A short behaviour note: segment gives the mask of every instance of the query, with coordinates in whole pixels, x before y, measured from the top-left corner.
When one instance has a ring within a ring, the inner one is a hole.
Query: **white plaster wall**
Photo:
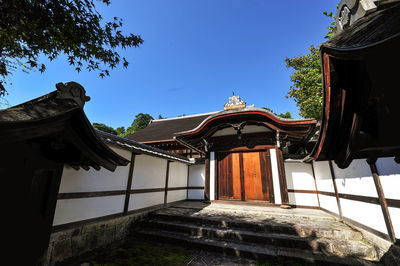
[[[164,191],[160,192],[144,193],[135,194],[131,194],[130,197],[129,205],[128,210],[130,211],[153,206],[161,204],[165,203],[164,202]]]
[[[274,193],[275,204],[280,204],[282,203],[281,198],[280,191],[279,174],[278,167],[277,154],[276,149],[270,149],[271,166],[273,183]]]
[[[396,238],[400,239],[400,208],[398,208],[388,207],[389,211],[392,222],[393,227],[395,232]]]
[[[93,218],[105,216],[122,212],[124,207],[125,195],[117,195],[119,196],[95,197],[91,198],[73,199],[58,200],[57,204],[53,224],[53,225],[57,225],[85,220]]]
[[[132,185],[132,189],[139,189],[160,188],[165,188],[166,174],[167,160],[161,158],[148,156],[149,155],[137,155],[135,159],[135,163],[133,175]]]
[[[400,199],[400,164],[398,164],[393,160],[393,156],[389,158],[381,158],[377,160],[376,164],[385,197],[391,199]],[[400,229],[400,224],[399,227]]]
[[[388,158],[382,158],[378,159],[376,163],[385,198],[391,199],[395,199],[400,200],[400,165],[395,162],[393,157]],[[389,207],[389,211],[396,237],[400,239],[400,208]]]
[[[365,159],[358,159],[353,161],[346,169],[341,169],[333,162],[333,167],[335,175],[337,188],[339,193],[357,195],[374,197],[378,197],[375,185],[370,168]],[[340,199],[343,216],[363,224],[377,230],[387,234],[387,231],[384,219],[380,205],[344,199]],[[370,214],[374,214],[372,219]]]
[[[186,190],[176,190],[172,191],[168,191],[167,198],[167,203],[183,200],[186,200],[187,192]]]
[[[119,166],[112,172],[102,167],[99,171],[92,168],[87,171],[83,169],[78,170],[78,171],[66,165],[65,164],[60,185],[59,193],[80,192],[108,191],[117,190],[122,190],[126,189],[129,172],[130,164],[126,166]],[[129,161],[130,159],[131,153],[127,151],[121,149],[113,148],[118,154],[124,157],[129,157]]]
[[[193,186],[200,187],[198,186],[204,187],[205,177],[205,167],[204,163],[199,165],[193,165],[189,166],[189,185],[187,186]],[[204,198],[204,189],[192,189],[188,191],[188,199],[199,200],[203,200]]]
[[[334,162],[332,162],[338,193],[374,197],[378,197],[375,185],[371,173],[370,168],[365,159],[359,159],[352,162],[348,168],[344,169],[338,168]],[[387,234],[386,226],[380,205],[351,200],[340,198],[340,202],[343,216],[350,219],[384,233]],[[333,184],[331,178],[328,160],[323,162],[314,162],[314,169],[317,180],[317,186],[319,191],[323,191],[334,192]],[[335,197],[327,196],[319,194],[321,207],[338,214],[338,209],[336,199]],[[383,167],[384,163],[380,166]]]
[[[195,200],[204,200],[204,190],[196,189],[190,189],[188,192],[188,199]]]
[[[314,171],[316,179],[318,191],[335,192],[330,171],[329,162],[327,161],[313,161]],[[339,215],[339,209],[337,204],[336,197],[332,196],[323,195],[319,194],[320,207]]]
[[[344,217],[349,218],[355,221],[377,230],[386,234],[388,233],[386,227],[382,211],[381,206],[377,204],[373,204],[357,201],[344,199],[340,199],[343,215]]]
[[[205,164],[201,164],[197,165],[190,165],[189,168],[189,185],[187,186],[204,186],[205,182]]]
[[[357,159],[352,162],[346,169],[342,169],[338,168],[336,164],[332,162],[335,175],[338,193],[358,195],[374,197],[378,197],[376,189],[370,168],[365,159]]]
[[[308,164],[300,162],[284,162],[288,190],[289,189],[302,190],[309,190],[316,191],[314,178],[311,164]],[[288,192],[289,200],[289,204],[304,206],[314,206],[318,207],[318,199],[317,194],[307,193],[300,193]]]
[[[216,164],[215,152],[210,152],[210,165],[209,163],[210,169],[210,200],[215,200],[215,162]]]
[[[335,192],[333,184],[328,161],[313,161],[314,171],[317,183],[317,189],[320,191],[331,192]]]
[[[185,164],[177,162],[171,162],[170,165],[169,172],[168,187],[186,187],[187,185],[188,166]]]
[[[314,190],[315,192],[315,183],[312,170],[311,164],[304,163],[300,162],[286,162],[284,163],[288,189],[309,190]]]
[[[320,207],[336,214],[339,215],[339,209],[337,203],[336,197],[332,196],[323,195],[319,194],[320,206]]]

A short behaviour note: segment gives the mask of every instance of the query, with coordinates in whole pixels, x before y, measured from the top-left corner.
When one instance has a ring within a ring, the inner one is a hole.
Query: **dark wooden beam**
[[[374,158],[370,158],[366,160],[368,164],[369,164],[374,181],[378,196],[385,222],[390,239],[392,242],[396,242],[396,239],[394,230],[390,215],[388,208],[387,202],[385,198],[384,194],[380,180],[376,165],[376,159]]]
[[[318,193],[314,190],[304,190],[292,189],[288,189],[288,192],[291,193],[301,193],[312,194],[316,194]]]
[[[170,162],[172,162],[168,160],[167,162],[166,173],[165,183],[164,200],[164,207],[167,203],[168,189],[169,174]]]
[[[130,166],[129,170],[127,186],[126,191],[124,207],[124,212],[123,210],[124,215],[127,215],[129,206],[130,196],[130,192],[132,184],[133,174],[134,170],[135,158],[135,153],[132,152],[131,155]]]
[[[339,197],[339,195],[336,183],[336,179],[333,167],[332,161],[330,160],[329,159],[329,164],[331,176],[335,192],[336,201],[337,201],[338,208],[340,219],[343,219],[343,214]]]
[[[245,201],[245,189],[244,172],[243,154],[244,153],[239,153],[239,165],[240,175],[241,193],[241,200],[244,201]]]
[[[218,165],[218,159],[217,152],[214,152],[214,199],[217,200],[219,199],[219,182]]]
[[[285,171],[284,164],[283,153],[281,149],[280,148],[276,148],[277,158],[278,169],[280,186],[281,198],[282,203],[281,207],[285,208],[288,207],[289,207],[289,202],[287,184]]]
[[[208,152],[205,159],[205,184],[204,197],[204,201],[206,202],[210,202],[210,155]]]
[[[317,184],[315,172],[313,162],[311,162],[311,166],[314,180],[315,186],[315,190],[317,195],[318,205],[320,207],[321,207],[320,205],[320,201],[319,196]]]

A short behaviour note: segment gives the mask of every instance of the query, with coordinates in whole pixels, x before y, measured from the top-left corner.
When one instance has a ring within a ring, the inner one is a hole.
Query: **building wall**
[[[91,169],[87,171],[81,169],[77,171],[65,165],[62,176],[53,224],[54,230],[49,247],[47,264],[52,265],[57,262],[123,238],[128,234],[130,224],[134,221],[143,217],[148,211],[163,207],[166,185],[167,159],[160,158],[142,154],[135,156],[132,178],[131,192],[129,196],[129,203],[126,214],[124,210],[130,166],[118,166],[114,172],[102,168],[98,171]],[[169,162],[168,181],[167,203],[183,200],[187,200],[188,165],[178,162]],[[127,159],[131,160],[131,152],[118,148],[110,147],[116,152]],[[192,176],[192,184],[199,184],[199,179]],[[193,173],[199,173],[197,168]],[[204,175],[202,187],[204,185]]]
[[[92,168],[88,171],[81,169],[77,171],[68,166],[64,167],[63,173],[59,190],[59,193],[73,193],[122,191],[126,189],[130,164],[126,166],[118,166],[114,172],[102,168],[98,171]],[[69,223],[76,222],[123,212],[125,197],[125,193],[119,195],[95,197],[89,197],[65,199],[58,199],[53,224],[54,226]],[[128,151],[113,147],[113,150],[122,156],[130,160],[130,152]]]
[[[278,162],[277,153],[276,149],[270,149],[271,168],[273,184],[274,196],[275,204],[280,204],[282,203],[280,191],[279,173],[278,166]]]
[[[339,216],[339,210],[336,199],[333,181],[332,182],[332,177],[328,161],[313,161],[314,173],[316,178],[317,188],[319,192],[329,192],[326,194],[319,193],[320,207],[329,211]]]
[[[189,168],[189,182],[188,187],[196,188],[198,189],[189,189],[188,192],[188,199],[193,200],[203,200],[204,198],[205,173],[205,164],[200,164],[198,165],[190,165]]]
[[[340,169],[332,161],[332,167],[343,217],[345,221],[358,223],[370,229],[378,234],[388,235],[387,229],[382,210],[379,201],[377,190],[371,172],[370,168],[365,159],[354,160],[347,169]],[[388,203],[390,216],[396,236],[399,238],[400,234],[400,209],[398,203],[390,203],[400,199],[400,194],[398,189],[400,186],[400,166],[394,162],[393,158],[380,158],[376,163],[383,192]],[[314,162],[314,167],[320,201],[321,208],[325,209],[339,215],[339,210],[332,177],[328,161]]]
[[[168,203],[176,201],[185,200],[187,199],[187,194],[188,172],[188,167],[190,166],[180,163],[176,162],[172,162],[171,161],[169,170],[168,187],[169,189],[173,189],[175,190],[168,191],[168,195],[167,200]]]
[[[359,195],[377,198],[378,197],[376,188],[373,179],[370,168],[365,159],[359,159],[352,162],[348,168],[344,169],[338,168],[334,162],[333,167],[336,179],[336,182],[338,193],[342,194]],[[345,199],[341,198],[340,200],[343,216],[365,225],[386,234],[388,234],[380,205],[362,202],[354,200]],[[374,213],[374,219],[371,219],[371,213]]]
[[[98,171],[91,168],[88,172],[82,169],[77,171],[65,165],[59,192],[69,195],[72,193],[83,193],[87,195],[58,200],[53,224],[54,226],[96,218],[115,214],[122,213],[124,209],[125,197],[128,180],[130,165],[117,167],[115,171],[111,172],[103,168]],[[137,192],[130,195],[128,211],[132,211],[153,206],[159,205],[164,203],[164,198],[167,167],[167,160],[162,158],[155,157],[147,155],[136,155],[135,158],[131,189]],[[169,170],[168,185],[169,188],[181,188],[177,190],[168,191],[167,203],[186,199],[188,167],[186,164],[178,162],[170,162]],[[111,147],[120,155],[130,160],[131,158],[131,152],[119,148]],[[102,195],[96,194],[89,195],[89,192],[102,192]],[[139,193],[141,190],[147,190],[146,193]]]
[[[400,200],[400,164],[395,163],[394,158],[381,158],[377,160],[377,167],[381,182],[383,191],[386,198],[389,199]],[[400,208],[393,207],[389,207],[389,211],[393,225],[396,236],[399,240],[400,236]]]
[[[308,163],[286,161],[284,164],[285,168],[286,178],[288,191],[289,201],[289,205],[318,207],[318,197],[316,192],[315,181],[313,173],[312,165]]]

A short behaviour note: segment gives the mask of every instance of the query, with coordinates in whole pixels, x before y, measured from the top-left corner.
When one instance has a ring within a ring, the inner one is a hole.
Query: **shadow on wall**
[[[335,173],[338,178],[356,178],[371,177],[371,171],[369,166],[365,159],[356,159],[350,164],[348,168],[340,169],[334,162],[333,164]],[[389,157],[385,158],[379,158],[376,163],[379,175],[381,176],[394,175],[400,175],[400,165],[395,162],[393,157]]]

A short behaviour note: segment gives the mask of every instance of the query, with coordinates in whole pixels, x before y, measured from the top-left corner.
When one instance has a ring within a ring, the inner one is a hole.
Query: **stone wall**
[[[124,240],[129,235],[130,229],[134,223],[139,221],[146,217],[149,212],[157,208],[153,208],[148,210],[125,216],[116,217],[87,223],[52,233],[48,250],[46,262],[45,266],[54,265],[67,259],[75,257],[92,250],[109,244]]]

